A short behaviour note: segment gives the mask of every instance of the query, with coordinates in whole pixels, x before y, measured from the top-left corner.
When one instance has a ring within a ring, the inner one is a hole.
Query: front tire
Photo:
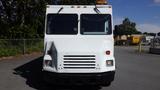
[[[106,86],[106,87],[111,85],[111,82],[105,82],[107,83],[102,84],[102,86]]]

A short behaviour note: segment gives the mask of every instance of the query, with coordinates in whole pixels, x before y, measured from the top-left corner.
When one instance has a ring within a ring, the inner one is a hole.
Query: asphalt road
[[[116,63],[117,67],[116,76],[114,82],[108,87],[95,87],[85,86],[81,87],[73,86],[57,86],[47,85],[42,82],[41,73],[41,68],[42,58],[40,54],[27,55],[14,58],[5,60],[0,60],[0,90],[160,90],[160,55],[148,54],[150,53],[145,52],[141,53],[137,53],[135,47],[115,47],[115,51]]]

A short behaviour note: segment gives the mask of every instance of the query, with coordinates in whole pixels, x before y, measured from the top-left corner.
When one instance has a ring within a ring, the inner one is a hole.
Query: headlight
[[[44,58],[44,66],[52,66],[52,59],[50,55],[45,55]]]
[[[113,66],[113,60],[107,60],[106,62],[106,66]]]

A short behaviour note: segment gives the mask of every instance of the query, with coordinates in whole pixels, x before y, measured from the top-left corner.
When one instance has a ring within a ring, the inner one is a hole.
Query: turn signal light
[[[110,55],[111,52],[110,51],[106,51],[106,55]]]

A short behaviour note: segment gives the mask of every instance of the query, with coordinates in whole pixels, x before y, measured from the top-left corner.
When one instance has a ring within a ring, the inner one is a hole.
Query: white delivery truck
[[[111,84],[110,83],[114,80],[115,70],[114,45],[113,32],[112,6],[110,5],[48,5],[47,8],[46,12],[45,27],[44,50],[43,68],[44,76],[44,80],[59,83],[70,84],[68,83],[75,84],[85,84],[85,85],[89,84],[106,86]]]

